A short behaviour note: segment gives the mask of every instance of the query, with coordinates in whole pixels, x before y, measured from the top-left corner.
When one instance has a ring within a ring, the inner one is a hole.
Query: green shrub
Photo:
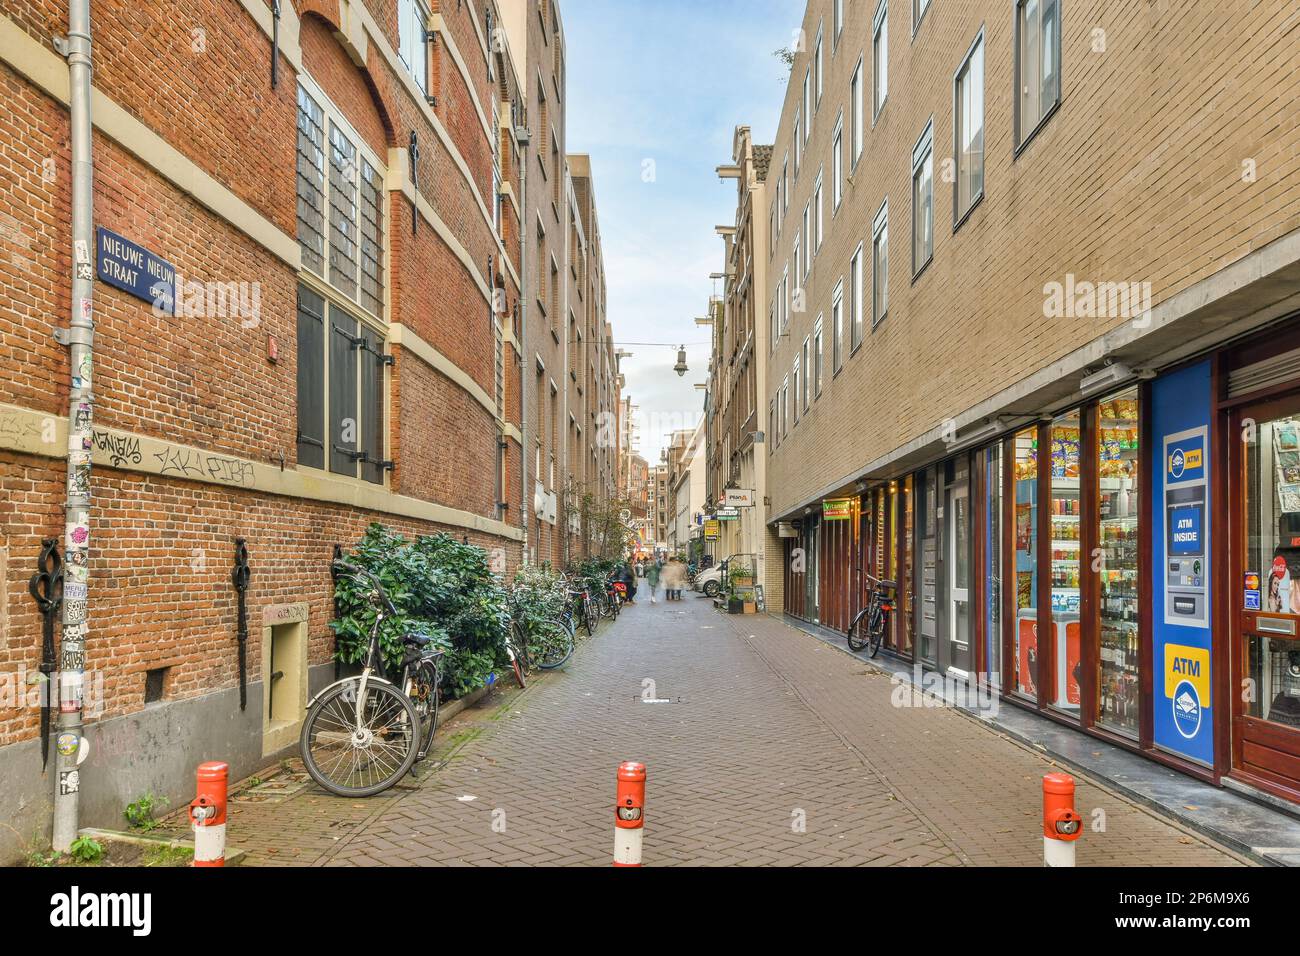
[[[167,805],[167,800],[150,793],[146,794],[128,805],[124,810],[124,814],[131,828],[146,831],[155,829],[159,824],[156,818],[156,813]]]
[[[99,842],[88,836],[81,836],[72,842],[69,852],[72,857],[79,862],[86,864],[95,864],[104,856],[104,848]]]
[[[374,523],[346,560],[368,570],[379,579],[398,613],[382,622],[380,641],[384,662],[391,674],[401,667],[403,635],[423,635],[447,652],[439,665],[443,689],[449,697],[459,697],[485,686],[489,675],[509,664],[503,644],[508,615],[505,591],[489,569],[486,552],[443,533],[410,541]],[[362,663],[377,612],[368,599],[368,583],[341,576],[334,592],[340,615],[331,625],[338,636],[338,657],[346,664]]]

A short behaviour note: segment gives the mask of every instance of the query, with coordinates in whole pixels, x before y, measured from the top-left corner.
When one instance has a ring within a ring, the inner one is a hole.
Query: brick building
[[[543,219],[564,203],[562,37],[553,3],[302,0],[273,8],[262,0],[200,0],[164,14],[157,7],[94,13],[94,250],[77,250],[75,262],[96,265],[94,383],[86,673],[89,758],[82,768],[80,797],[85,824],[118,825],[124,805],[148,791],[178,801],[192,790],[195,761],[219,756],[239,778],[292,749],[308,694],[333,676],[329,562],[334,544],[349,547],[375,520],[408,534],[445,531],[486,548],[502,573],[553,541],[524,523],[535,513],[532,480],[546,473],[559,435],[554,417],[531,429],[527,414],[544,354],[547,387],[559,387],[565,354],[538,315],[555,287],[550,267],[540,287],[536,261],[566,269],[565,227]],[[9,144],[0,161],[0,459],[0,662],[13,690],[39,667],[42,623],[26,590],[44,539],[61,537],[67,464],[68,352],[53,337],[70,315],[69,69],[52,44],[69,29],[61,6],[16,0],[0,16],[0,122]],[[42,772],[37,710],[9,696],[0,715],[0,859],[47,828],[53,768]],[[247,600],[247,709],[241,711],[232,571],[237,538],[245,541],[252,575]],[[527,21],[548,53],[544,60],[508,27]],[[142,262],[173,282],[149,286]],[[540,228],[548,235],[539,261],[533,257]]]
[[[1299,603],[1290,599],[1300,556],[1296,399],[1300,298],[1300,171],[1294,4],[1110,3],[812,0],[806,9],[769,175],[769,349],[767,373],[769,548],[786,556],[767,573],[768,606],[843,631],[864,601],[859,569],[897,582],[899,603],[884,640],[903,659],[1046,717],[1222,785],[1300,799]]]
[[[718,524],[719,538],[706,546],[719,561],[738,554],[755,566],[760,581],[764,571],[766,542],[765,513],[767,457],[761,444],[765,421],[757,396],[767,394],[768,323],[767,318],[767,182],[773,146],[753,144],[751,129],[741,126],[734,131],[732,160],[716,170],[723,181],[736,181],[737,201],[734,225],[718,229],[724,244],[723,296],[711,304],[712,343],[707,398],[708,482],[706,492],[706,513],[717,514],[721,508],[734,509]],[[734,502],[749,502],[728,505],[730,490]]]

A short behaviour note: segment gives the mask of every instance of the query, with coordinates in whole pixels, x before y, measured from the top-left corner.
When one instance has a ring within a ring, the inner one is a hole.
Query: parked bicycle
[[[527,621],[517,617],[512,621],[506,647],[517,679],[521,688],[525,686],[525,674],[532,664],[543,670],[553,670],[563,666],[572,656],[575,646],[575,633],[572,619],[566,614],[557,619],[534,619]]]
[[[373,796],[392,787],[428,754],[436,731],[438,712],[438,663],[445,651],[430,647],[430,638],[412,635],[403,636],[401,669],[396,682],[388,677],[379,638],[383,621],[399,614],[378,579],[368,571],[337,559],[332,565],[337,575],[346,575],[369,586],[368,600],[376,613],[361,674],[338,681],[321,692],[309,706],[300,737],[300,749],[306,769],[316,783],[336,795],[352,798]]]
[[[896,607],[896,581],[877,579],[858,568],[865,579],[872,582],[868,604],[852,619],[847,636],[848,646],[854,653],[870,646],[870,657],[875,658],[879,652],[892,615]]]

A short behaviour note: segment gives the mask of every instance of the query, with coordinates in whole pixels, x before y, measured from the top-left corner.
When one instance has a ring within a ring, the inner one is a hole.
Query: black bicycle
[[[332,563],[336,574],[349,576],[370,585],[368,598],[376,614],[361,675],[341,680],[322,691],[310,704],[300,737],[301,754],[308,773],[323,788],[339,796],[354,798],[373,796],[392,787],[429,753],[436,730],[438,714],[438,662],[445,651],[430,646],[430,639],[412,635],[404,637],[400,676],[396,682],[388,678],[379,639],[382,622],[398,613],[378,579],[369,572],[340,560]]]
[[[873,582],[868,603],[854,618],[850,625],[847,636],[848,647],[855,653],[870,646],[870,657],[875,658],[879,652],[892,615],[896,608],[896,581],[877,579],[859,569],[865,578]]]

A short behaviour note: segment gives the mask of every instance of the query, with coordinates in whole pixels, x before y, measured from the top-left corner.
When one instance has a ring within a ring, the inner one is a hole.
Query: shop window
[[[902,612],[898,617],[900,624],[898,639],[898,650],[903,654],[910,654],[913,646],[914,628],[914,579],[913,534],[914,530],[913,513],[913,476],[909,475],[902,484],[902,501],[901,505],[903,525],[901,573],[898,577],[899,593],[902,603]]]
[[[1245,634],[1247,672],[1252,692],[1247,698],[1247,713],[1252,717],[1293,728],[1300,728],[1300,643],[1295,636],[1296,624],[1278,616],[1300,615],[1300,416],[1287,416],[1259,423],[1255,442],[1246,445],[1246,551],[1247,573],[1261,575],[1259,610],[1269,617],[1266,625],[1259,622]],[[1273,635],[1263,632],[1266,626],[1283,633]],[[1248,603],[1247,612],[1256,610]]]
[[[1051,428],[1050,568],[1051,584],[1051,615],[1054,673],[1040,675],[1042,687],[1051,706],[1077,715],[1081,701],[1080,689],[1081,587],[1081,433],[1079,412],[1075,411],[1055,421]]]
[[[1037,599],[1039,501],[1038,496],[1038,429],[1031,427],[1015,435],[1013,455],[1014,552],[1007,564],[1008,570],[1014,574],[1015,595],[1012,645],[1013,651],[1011,688],[1014,692],[1033,698],[1037,696],[1038,662],[1038,622]]]
[[[1135,390],[1099,404],[1097,414],[1098,427],[1099,535],[1098,570],[1100,592],[1099,613],[1100,632],[1098,684],[1098,723],[1134,738],[1139,734],[1139,534],[1139,443],[1138,394]]]

